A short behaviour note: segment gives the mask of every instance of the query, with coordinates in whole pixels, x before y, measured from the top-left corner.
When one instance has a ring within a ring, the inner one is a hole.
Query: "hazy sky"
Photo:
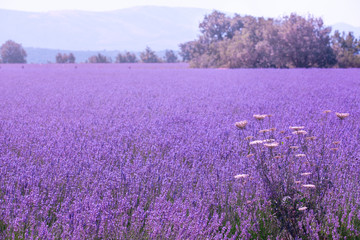
[[[292,12],[296,12],[300,14],[311,14],[317,17],[322,17],[326,24],[332,24],[340,22],[344,22],[356,26],[360,26],[360,0],[216,0],[125,0],[127,1],[119,0],[0,0],[0,9],[7,9],[31,11],[71,10],[77,9],[78,10],[103,11],[146,5],[194,7],[210,9],[215,9],[228,12],[235,12],[241,14],[248,14],[256,16],[277,17],[288,14]]]

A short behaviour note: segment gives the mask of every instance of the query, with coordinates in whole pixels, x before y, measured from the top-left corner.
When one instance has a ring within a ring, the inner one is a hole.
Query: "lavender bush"
[[[187,69],[180,65],[136,65],[69,65],[27,65],[23,68],[16,65],[1,65],[0,74],[0,239],[274,239],[355,239],[360,237],[360,173],[360,122],[359,70],[320,69],[266,70],[211,70]],[[350,113],[346,117],[335,113]]]

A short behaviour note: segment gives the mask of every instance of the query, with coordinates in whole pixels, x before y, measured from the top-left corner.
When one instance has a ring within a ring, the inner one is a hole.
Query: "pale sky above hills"
[[[210,9],[215,9],[227,12],[235,12],[242,15],[249,14],[254,16],[277,17],[287,15],[292,12],[296,12],[303,15],[311,14],[317,17],[322,17],[325,23],[329,25],[341,22],[350,24],[357,27],[360,27],[360,16],[359,12],[360,6],[360,0],[268,0],[179,0],[128,0],[126,1],[120,0],[33,0],[0,0],[0,9],[8,9],[26,11],[33,11],[38,12],[60,10],[75,10],[98,11],[103,11],[114,10],[131,7],[148,5],[153,6],[192,7]]]

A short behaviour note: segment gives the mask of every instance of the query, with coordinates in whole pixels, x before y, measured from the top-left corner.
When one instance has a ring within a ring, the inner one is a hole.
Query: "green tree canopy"
[[[311,16],[305,17],[293,13],[280,19],[274,19],[268,18],[236,15],[232,17],[227,16],[223,13],[215,11],[209,15],[206,15],[204,19],[199,26],[201,35],[195,40],[180,44],[180,55],[184,61],[188,61],[192,67],[218,67],[241,68],[288,68],[333,67],[358,66],[359,52],[359,41],[355,39],[353,35],[342,36],[337,32],[332,39],[330,35],[332,28],[324,26],[322,19]]]
[[[333,48],[335,52],[337,60],[337,67],[346,68],[346,67],[359,68],[360,66],[360,40],[356,39],[352,32],[350,32],[347,34],[344,33],[344,31],[341,35],[339,31],[335,31],[334,35],[332,37],[332,42]]]
[[[58,53],[55,58],[57,64],[58,63],[75,63],[75,57],[72,52],[69,55],[65,53],[64,54]]]
[[[238,14],[233,18],[228,17],[223,13],[218,11],[214,11],[210,14],[205,16],[203,21],[199,25],[200,31],[203,35],[203,36],[207,41],[212,42],[221,41],[227,38],[232,38],[235,34],[235,32],[240,30],[243,26],[243,24],[240,16]]]
[[[146,47],[145,51],[140,53],[140,58],[143,63],[160,63],[161,61],[161,59],[156,55],[154,51],[152,51],[150,47]]]
[[[116,63],[134,63],[138,62],[136,55],[133,53],[127,52],[124,54],[119,53],[116,58]]]
[[[336,62],[336,58],[330,45],[330,36],[331,28],[327,27],[324,27],[323,22],[321,18],[308,17],[307,19],[294,13],[285,18],[280,29],[281,33],[280,34],[283,48],[285,51],[285,56],[289,67],[299,67],[303,68],[314,67],[326,67],[334,65]]]
[[[76,58],[75,57],[73,54],[74,53],[70,53],[68,56],[68,63],[75,63]]]
[[[20,44],[17,43],[11,40],[8,40],[1,46],[0,51],[3,64],[4,63],[26,63],[26,60],[27,54]]]
[[[96,55],[94,55],[88,58],[88,62],[91,63],[110,63],[112,62],[111,58],[105,56],[99,53]]]
[[[177,56],[173,50],[166,50],[165,53],[164,61],[168,63],[174,63],[178,61],[178,60]]]

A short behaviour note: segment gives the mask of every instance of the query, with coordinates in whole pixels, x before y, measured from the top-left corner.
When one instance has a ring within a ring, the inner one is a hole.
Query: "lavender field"
[[[359,239],[360,233],[360,70],[356,69],[189,69],[180,64],[160,65],[144,64],[12,65],[8,64],[0,67],[0,239],[324,239]]]

